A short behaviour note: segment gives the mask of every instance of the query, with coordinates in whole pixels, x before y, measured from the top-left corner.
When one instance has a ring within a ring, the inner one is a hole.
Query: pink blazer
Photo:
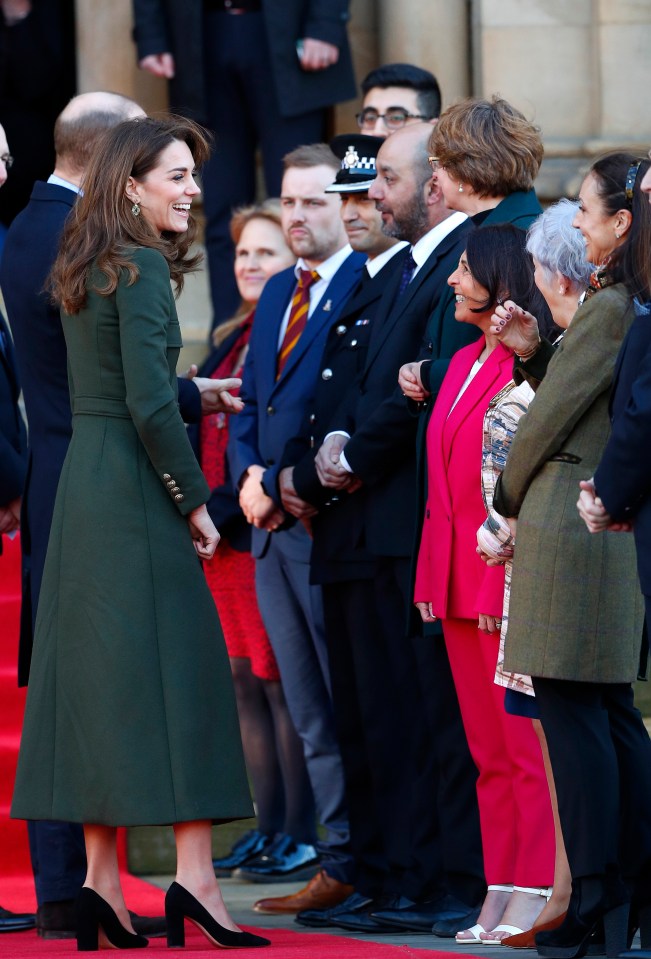
[[[458,351],[453,357],[437,398],[427,430],[428,494],[416,574],[414,598],[415,602],[432,602],[433,614],[440,618],[476,619],[478,612],[501,617],[504,591],[504,567],[486,567],[476,552],[476,533],[486,516],[481,490],[483,421],[490,399],[512,379],[513,354],[500,344],[488,357],[450,414],[450,410],[469,372],[486,344],[482,336],[478,341]]]

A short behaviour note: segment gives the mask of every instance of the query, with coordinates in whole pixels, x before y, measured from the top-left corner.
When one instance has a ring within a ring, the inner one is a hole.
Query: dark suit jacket
[[[59,477],[72,432],[67,370],[67,352],[58,308],[51,304],[44,287],[57,251],[60,233],[76,198],[75,192],[65,187],[38,181],[34,186],[29,204],[14,220],[7,234],[0,270],[0,281],[13,334],[29,429],[29,464],[24,494],[21,533],[23,552],[23,609],[19,659],[19,683],[26,684],[31,657],[32,633]],[[197,389],[188,381],[179,380],[180,398],[185,397],[184,418],[189,419],[200,417],[200,397]]]
[[[396,299],[400,282],[400,271],[393,274],[373,323],[364,367],[358,379],[346,393],[333,425],[352,435],[345,448],[345,455],[352,469],[367,488],[363,501],[362,544],[375,556],[407,557],[411,554],[415,529],[414,488],[416,418],[411,415],[397,384],[398,368],[418,354],[427,321],[447,287],[446,282],[464,247],[464,236],[472,227],[464,222],[444,238],[415,276],[400,299]],[[465,330],[449,316],[444,319],[438,345],[452,353],[467,342]]]
[[[258,463],[266,466],[264,481],[268,492],[280,504],[277,484],[284,448],[288,440],[300,433],[305,409],[312,404],[317,378],[322,368],[320,363],[328,331],[335,323],[351,291],[358,283],[365,260],[363,254],[351,253],[342,264],[328,286],[285,366],[281,378],[276,382],[276,364],[280,326],[288,304],[297,284],[293,267],[274,276],[267,282],[258,305],[243,376],[241,396],[245,404],[244,410],[231,421],[229,447],[231,474],[236,484],[248,467]],[[259,557],[266,547],[269,534],[255,528],[252,533],[252,552]]]
[[[3,507],[22,495],[26,471],[26,436],[24,423],[18,407],[18,402],[20,391],[13,346],[6,321],[0,312],[0,506]],[[2,551],[2,536],[0,536],[0,554]]]
[[[282,116],[295,116],[355,97],[356,88],[346,30],[348,18],[349,0],[262,0],[273,71],[271,79],[275,86]],[[147,55],[169,51],[175,56],[176,75],[170,84],[171,107],[176,111],[206,121],[203,85],[202,0],[186,0],[182,4],[171,0],[133,0],[135,24],[134,34],[140,60]],[[305,36],[331,43],[339,48],[339,62],[322,71],[308,72],[301,69],[296,52],[296,42]]]
[[[643,594],[651,597],[651,313],[640,313],[635,319],[622,345],[615,369],[611,402],[612,431],[595,475],[596,489],[610,515],[617,520],[632,520],[636,545],[638,569]]]
[[[282,465],[294,465],[293,482],[300,497],[319,507],[320,511],[312,520],[313,546],[311,557],[312,582],[319,583],[372,576],[376,565],[374,557],[362,546],[365,487],[352,496],[344,492],[333,496],[333,491],[321,486],[315,467],[315,455],[329,430],[337,427],[339,408],[345,395],[355,388],[355,382],[363,372],[369,340],[385,294],[396,274],[400,274],[407,250],[401,250],[392,257],[375,277],[365,274],[358,289],[352,294],[334,325],[330,329],[321,363],[321,375],[317,382],[313,405],[306,410],[302,433],[286,445]]]

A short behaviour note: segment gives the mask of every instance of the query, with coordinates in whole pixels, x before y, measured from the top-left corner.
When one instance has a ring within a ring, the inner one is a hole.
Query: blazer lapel
[[[280,329],[289,302],[297,283],[292,267],[271,289],[273,298],[265,302],[263,310],[260,314],[263,324],[261,329],[255,325],[258,320],[254,321],[254,330],[257,334],[256,353],[256,366],[259,370],[260,387],[262,391],[259,395],[269,397],[276,384],[277,359]],[[284,370],[283,377],[293,357],[293,352]]]
[[[480,405],[487,406],[490,399],[498,390],[498,384],[504,373],[508,373],[512,370],[513,354],[500,344],[497,345],[468,386],[452,411],[446,419],[444,430],[444,443],[445,461],[448,462],[452,445],[457,432],[469,415]],[[473,364],[481,353],[486,343],[482,336],[477,343],[477,351],[473,358]],[[466,377],[471,369],[466,368]],[[458,388],[463,385],[463,379]]]

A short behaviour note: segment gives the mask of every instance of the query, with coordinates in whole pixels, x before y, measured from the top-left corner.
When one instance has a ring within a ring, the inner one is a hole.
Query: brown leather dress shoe
[[[316,909],[333,907],[344,901],[353,891],[353,886],[338,881],[330,876],[322,869],[309,881],[307,885],[296,893],[282,897],[268,898],[259,900],[253,905],[253,910],[257,912],[271,915],[282,914],[293,914],[306,909]]]

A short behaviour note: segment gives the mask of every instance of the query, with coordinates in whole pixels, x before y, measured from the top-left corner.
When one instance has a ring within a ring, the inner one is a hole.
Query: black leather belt
[[[261,0],[204,0],[204,9],[212,11],[219,11],[234,15],[240,15],[249,13],[260,12],[262,8]]]

